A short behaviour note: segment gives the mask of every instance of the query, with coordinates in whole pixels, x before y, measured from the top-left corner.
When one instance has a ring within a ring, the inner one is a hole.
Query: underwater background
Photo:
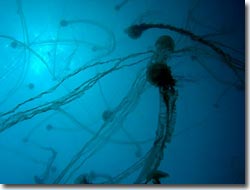
[[[218,1],[214,0],[104,0],[54,0],[50,1],[28,0],[0,1],[0,47],[1,51],[0,80],[0,184],[96,184],[100,183],[117,184],[134,184],[143,167],[146,172],[152,162],[157,161],[157,171],[150,172],[140,183],[154,183],[155,178],[160,178],[160,184],[245,184],[245,89],[244,85],[245,35],[245,5],[243,1],[227,0]],[[174,41],[174,51],[168,52],[166,61],[176,82],[177,98],[172,120],[176,121],[168,124],[175,129],[169,142],[159,150],[154,144],[159,136],[156,132],[161,102],[159,88],[146,81],[145,70],[154,57],[156,40],[163,35],[169,35]],[[147,30],[138,38],[132,40],[127,27],[142,23],[161,23],[185,29],[180,32],[157,29]],[[184,34],[184,30],[190,31],[211,42],[229,54],[237,64],[233,65],[225,64],[218,54],[205,45],[191,39]],[[149,150],[154,150],[160,158],[146,156]],[[164,177],[155,176],[148,179],[148,175],[163,173]]]

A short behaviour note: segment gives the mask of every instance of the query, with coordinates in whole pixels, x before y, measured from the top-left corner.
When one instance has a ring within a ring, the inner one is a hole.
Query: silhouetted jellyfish
[[[29,89],[32,90],[36,87],[35,86],[34,83],[29,83],[28,86]]]
[[[24,143],[26,143],[30,140],[29,139],[25,137],[25,138],[22,139],[23,144]]]
[[[147,79],[151,84],[160,88],[165,88],[163,89],[170,88],[172,89],[175,86],[176,82],[172,75],[171,71],[168,65],[163,63],[155,63],[148,66],[146,74],[147,78]]]
[[[160,179],[163,178],[169,177],[169,174],[165,172],[158,170],[154,171],[153,171],[147,176],[145,184],[149,183],[151,180],[153,184],[161,184]]]
[[[40,177],[35,175],[34,178],[35,183],[38,184],[44,184],[44,180]]]
[[[46,129],[47,131],[51,131],[54,127],[50,124],[48,124],[47,126],[46,124]]]
[[[138,177],[135,181],[135,184],[142,183],[147,179],[153,179],[153,182],[159,183],[159,178],[153,177],[153,174],[159,174],[153,172],[157,171],[163,157],[167,142],[170,143],[174,132],[175,119],[176,101],[178,96],[178,92],[175,88],[175,82],[172,81],[173,77],[170,71],[164,73],[171,75],[166,78],[172,80],[166,80],[166,82],[164,77],[164,82],[160,82],[159,86],[160,98],[160,104],[158,118],[158,126],[156,132],[155,140],[152,147],[144,158],[143,163],[143,167]],[[156,80],[156,85],[158,85],[158,80]],[[159,81],[161,81],[161,77],[159,77]],[[161,71],[160,74],[161,76]]]
[[[10,47],[14,48],[13,49],[17,48],[18,44],[16,41],[12,41],[10,45]]]
[[[63,20],[60,21],[60,26],[63,27],[69,26],[67,25],[69,24],[68,21],[64,20]]]
[[[175,43],[172,37],[168,35],[163,35],[159,37],[155,43],[155,57],[154,55],[155,62],[164,62],[166,63],[171,56],[173,53],[174,55],[175,47]]]
[[[155,43],[156,52],[167,51],[171,52],[173,53],[175,49],[175,43],[172,37],[168,35],[162,35],[164,36],[159,37]]]
[[[39,145],[38,147],[43,150],[51,152],[51,157],[48,159],[46,167],[44,171],[40,177],[38,176],[34,176],[34,179],[37,184],[41,184],[46,183],[47,180],[49,179],[50,175],[51,172],[55,172],[57,167],[53,166],[53,164],[57,156],[57,153],[53,148],[49,147],[44,147]]]
[[[215,42],[207,40],[203,37],[196,34],[191,31],[171,25],[167,24],[152,24],[143,23],[139,24],[133,25],[125,29],[125,33],[127,33],[130,38],[135,39],[139,38],[146,30],[155,28],[158,29],[163,29],[175,32],[181,35],[185,36],[189,38],[193,41],[203,45],[207,47],[213,51],[217,54],[222,58],[222,62],[226,64],[230,70],[231,69],[234,73],[235,75],[238,79],[241,84],[244,84],[244,80],[240,74],[240,71],[244,71],[244,64],[231,56],[231,55],[227,53],[218,45]]]
[[[107,120],[112,120],[114,115],[114,113],[113,112],[109,110],[105,110],[102,115],[102,118],[104,122],[109,121]]]
[[[80,175],[75,179],[74,184],[92,184],[90,178],[88,174],[82,174]]]
[[[148,24],[142,24],[138,25],[133,25],[125,29],[124,31],[129,37],[133,39],[137,39],[141,37],[142,33],[147,29],[148,29],[150,28],[146,25]]]
[[[88,173],[82,174],[78,176],[77,177],[74,181],[74,184],[101,184],[100,181],[104,179],[108,180],[112,182],[112,177],[110,175],[101,173],[96,173],[92,171],[91,171]]]
[[[139,168],[143,168],[136,182],[141,183],[150,183],[161,184],[160,179],[170,176],[165,172],[158,170],[158,168],[164,155],[166,144],[170,142],[173,134],[175,118],[175,106],[178,94],[175,87],[176,81],[172,75],[171,69],[166,62],[168,55],[175,52],[175,47],[174,40],[169,36],[166,35],[161,37],[156,41],[154,54],[158,54],[156,59],[148,65],[146,72],[146,78],[149,83],[159,88],[160,98],[160,106],[158,118],[158,125],[154,142],[151,148],[134,166],[131,170],[137,172]],[[51,111],[57,112],[59,108],[81,97],[100,80],[114,71],[137,64],[137,60],[141,57],[134,55],[136,61],[128,59],[134,56],[132,54],[123,58],[119,58],[114,61],[108,61],[92,63],[82,67],[71,73],[49,89],[16,105],[14,108],[6,112],[1,113],[0,133],[20,122],[31,119],[38,115]],[[71,171],[74,175],[75,168],[79,169],[87,159],[91,158],[106,142],[110,142],[115,130],[121,130],[122,123],[134,108],[145,88],[146,81],[144,76],[139,78],[132,86],[129,92],[114,110],[105,110],[102,114],[103,124],[97,132],[94,129],[93,137],[74,155],[69,163],[62,171],[55,182],[64,183],[63,178],[65,174],[71,176]],[[183,29],[168,25],[155,25],[139,24],[130,27],[126,31],[130,37],[136,39],[140,37],[145,30],[152,28],[158,28],[167,29],[188,37],[192,40],[208,47],[213,50],[223,58],[230,68],[245,70],[241,65],[236,64],[235,60],[221,50],[219,45],[214,43]],[[58,87],[64,85],[64,81],[67,81],[70,77],[75,76],[82,71],[104,64],[108,69],[101,71],[87,81],[80,84],[74,89],[70,90],[64,95],[49,101],[42,101],[32,106],[27,106],[27,103],[33,103],[37,100],[45,95],[49,95],[55,92]],[[27,53],[26,59],[29,60],[29,53],[33,54],[37,58],[46,65],[44,59],[32,49],[29,40],[28,32],[21,5],[21,0],[17,0],[18,13],[21,19],[24,33],[24,42],[12,41],[9,47],[16,48],[20,45]],[[50,173],[57,169],[53,164],[57,154],[52,148],[40,147],[46,150],[51,151],[52,155],[48,160],[46,168],[43,175],[34,177],[36,183],[44,184]],[[88,184],[96,182],[86,174],[81,174],[77,183],[84,184]],[[83,23],[87,20],[70,21],[62,20],[59,25],[65,27],[73,23]],[[116,7],[118,11],[129,0],[122,0],[120,4]],[[143,61],[150,61],[146,56],[152,55],[148,53],[143,55]],[[49,124],[45,127],[48,131],[56,128]],[[14,40],[13,38],[2,35],[0,37],[5,39]],[[56,44],[58,40],[50,41],[52,45]],[[24,138],[22,142],[28,142],[28,138]],[[93,52],[98,46],[93,46]],[[73,41],[79,45],[78,40]],[[116,66],[108,66],[109,63]],[[95,22],[86,22],[91,23],[95,25]],[[32,90],[35,87],[31,85]],[[113,182],[111,178],[109,182]],[[62,41],[64,43],[68,40]]]
[[[153,85],[157,86],[159,89],[160,97],[160,101],[158,117],[158,125],[156,130],[154,143],[147,153],[135,163],[127,169],[113,178],[114,183],[120,183],[122,179],[126,178],[128,176],[132,173],[139,170],[141,167],[141,170],[137,178],[134,183],[136,184],[147,183],[151,182],[156,184],[160,184],[160,179],[169,176],[166,172],[160,171],[158,169],[164,156],[165,149],[167,144],[171,142],[174,131],[175,122],[176,118],[175,113],[176,115],[176,102],[178,95],[175,84],[172,74],[169,70],[171,69],[162,65],[160,66],[167,70],[163,73],[170,76],[166,77],[166,78],[171,80],[165,80],[165,77],[156,77],[157,80],[153,80],[150,74],[148,79],[153,81]],[[156,64],[156,71],[159,71],[157,63]],[[152,72],[157,73],[161,76],[162,72]],[[103,183],[111,183],[109,180]],[[152,62],[152,69],[154,65]],[[164,79],[162,83],[162,78]]]

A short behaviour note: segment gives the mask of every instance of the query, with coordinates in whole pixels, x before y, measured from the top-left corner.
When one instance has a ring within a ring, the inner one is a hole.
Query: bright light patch
[[[46,73],[46,67],[41,61],[37,60],[33,60],[32,62],[31,60],[31,72],[36,75],[40,75],[44,73],[45,71]]]

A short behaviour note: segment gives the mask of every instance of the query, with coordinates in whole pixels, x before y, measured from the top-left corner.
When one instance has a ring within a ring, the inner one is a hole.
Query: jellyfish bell
[[[93,184],[91,183],[89,178],[90,178],[88,174],[83,174],[79,175],[75,180],[74,183],[77,184]]]
[[[138,25],[133,25],[125,29],[124,31],[129,37],[133,39],[137,39],[141,36],[144,31],[145,29],[146,31],[146,25],[142,24]]]
[[[173,53],[175,48],[175,43],[173,39],[173,38],[168,35],[162,35],[156,40],[155,45],[155,58],[156,62],[167,62],[167,61]]]
[[[29,83],[28,86],[29,89],[32,90],[36,87],[35,86],[33,83]]]
[[[169,177],[169,174],[163,171],[157,170],[153,170],[155,171],[149,172],[151,173],[147,176],[145,184],[149,183],[151,180],[153,184],[161,184],[160,180],[161,178],[165,178]]]
[[[24,137],[22,140],[23,143],[28,143],[29,140],[28,137]]]
[[[47,132],[48,131],[51,131],[54,127],[50,124],[49,123],[46,127]]]
[[[69,26],[67,25],[69,24],[67,20],[61,20],[60,22],[60,26],[63,27]]]
[[[34,180],[36,184],[44,184],[44,180],[38,176],[34,176]]]
[[[155,86],[159,87],[160,88],[170,88],[172,89],[175,85],[176,81],[175,80],[172,76],[171,70],[170,70],[169,66],[164,63],[158,62],[160,63],[155,63],[148,66],[147,70],[146,75],[148,82]]]
[[[109,110],[105,110],[102,114],[102,118],[104,122],[109,121],[107,120],[112,120],[114,115],[114,113],[113,112]]]
[[[155,43],[156,52],[157,51],[159,52],[164,51],[173,52],[175,48],[175,43],[173,39],[173,38],[168,35],[164,35],[160,37],[159,37]]]
[[[16,41],[12,41],[10,44],[10,47],[14,49],[17,48],[18,44]]]

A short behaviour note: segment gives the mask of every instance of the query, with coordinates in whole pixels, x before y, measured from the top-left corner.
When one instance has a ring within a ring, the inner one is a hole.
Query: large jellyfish
[[[228,68],[232,70],[237,78],[241,86],[244,85],[244,80],[242,75],[241,72],[244,71],[244,62],[233,57],[229,54],[227,53],[218,45],[216,45],[220,43],[212,42],[210,41],[205,39],[205,37],[200,36],[186,29],[185,29],[168,24],[158,24],[142,23],[140,24],[136,24],[131,26],[126,29],[125,30],[125,31],[131,38],[136,39],[140,37],[146,30],[155,29],[153,28],[159,29],[163,29],[175,32],[179,34],[187,37],[191,39],[191,40],[209,48],[210,49],[220,56],[222,62],[226,64]]]
[[[9,85],[0,100],[3,105],[0,109],[0,131],[2,144],[11,143],[3,151],[2,155],[8,157],[12,146],[17,140],[20,144],[20,150],[16,151],[21,163],[25,158],[30,168],[31,183],[42,184],[122,184],[126,183],[143,184],[160,184],[165,183],[174,176],[173,171],[168,166],[172,163],[164,160],[169,159],[177,147],[174,143],[174,137],[181,133],[179,119],[191,113],[181,110],[189,102],[185,99],[187,94],[182,93],[183,89],[180,84],[182,80],[196,84],[189,78],[188,73],[178,74],[178,69],[180,61],[187,67],[192,67],[188,60],[180,59],[188,55],[191,61],[196,62],[216,81],[230,87],[242,87],[244,83],[244,62],[230,54],[226,45],[214,40],[210,40],[210,33],[200,35],[191,29],[183,28],[176,24],[159,24],[143,22],[131,26],[125,29],[126,36],[122,29],[127,24],[113,20],[106,23],[102,22],[102,18],[91,18],[86,11],[81,11],[82,15],[66,15],[68,3],[64,9],[62,15],[56,17],[51,24],[53,29],[48,32],[42,29],[30,26],[30,18],[25,13],[30,8],[26,1],[16,0],[17,10],[17,15],[22,31],[21,37],[8,34],[0,34],[0,41],[8,64],[0,76],[2,84],[12,80],[11,75],[12,70],[15,76],[13,82]],[[210,67],[210,60],[216,60],[217,65],[222,65],[233,73],[233,80],[228,80],[221,76],[216,75]],[[138,41],[149,29],[153,35],[149,41]],[[114,7],[118,11],[130,1],[122,0]],[[190,43],[179,43],[172,34],[176,34],[185,39]],[[107,11],[115,6],[108,3]],[[85,2],[84,7],[88,7],[92,2]],[[211,126],[212,135],[218,135]],[[226,91],[216,101],[222,100]],[[236,159],[234,170],[238,172]],[[208,108],[202,104],[202,111]],[[187,140],[195,142],[192,137]],[[36,154],[30,156],[33,150]],[[187,128],[196,128],[191,125]],[[204,61],[209,56],[209,61]],[[34,74],[38,71],[40,75]],[[129,40],[128,36],[134,40]]]

